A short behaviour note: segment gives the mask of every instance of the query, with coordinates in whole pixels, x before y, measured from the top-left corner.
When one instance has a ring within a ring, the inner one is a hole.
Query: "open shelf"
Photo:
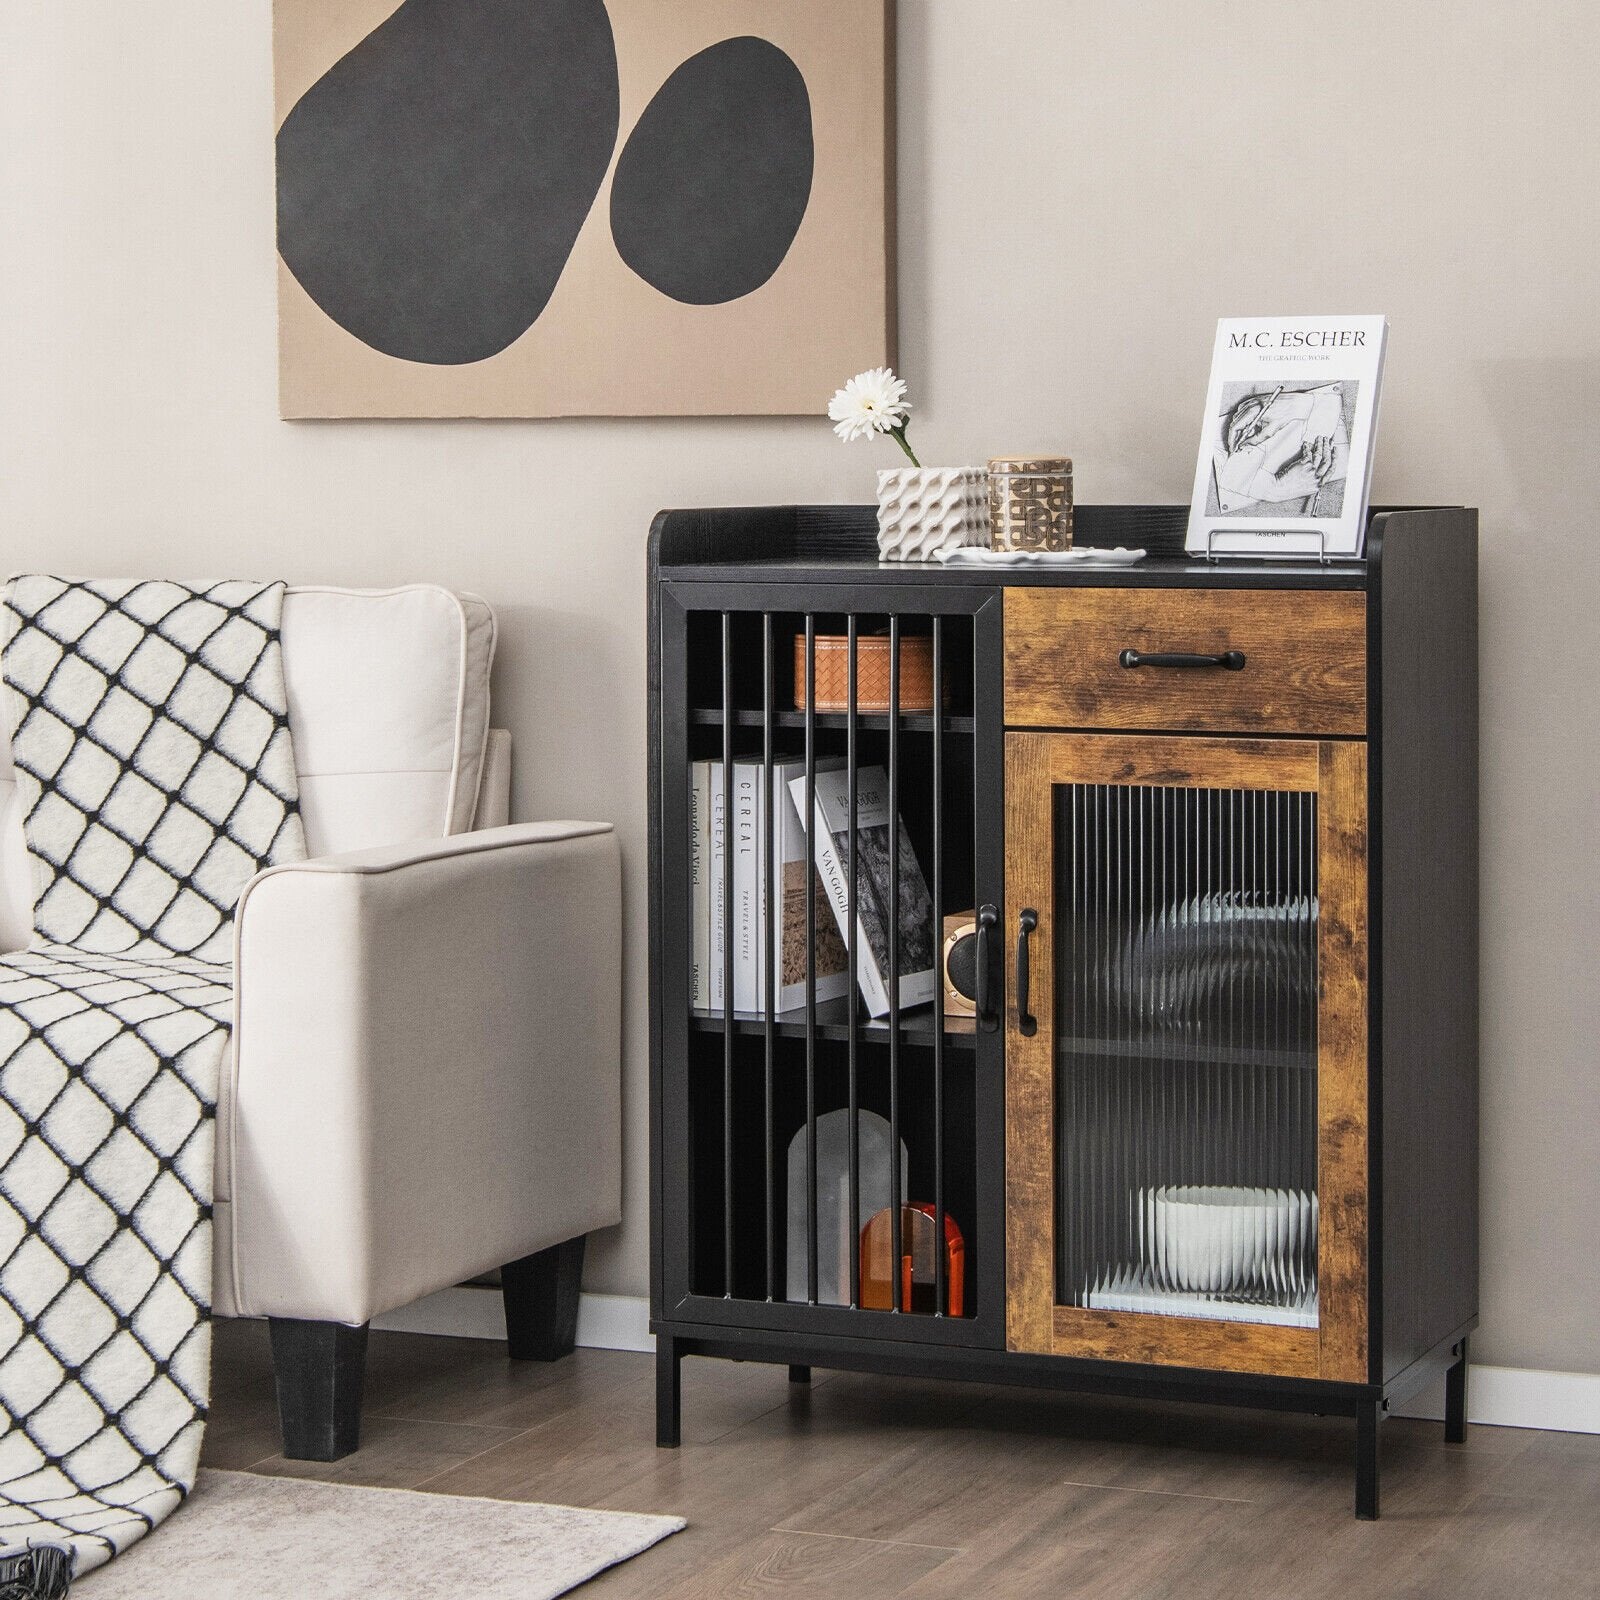
[[[932,732],[936,720],[931,712],[901,712],[899,719],[900,730],[914,732]],[[803,730],[807,724],[806,712],[786,709],[772,713],[772,725],[779,728]],[[893,720],[888,712],[857,712],[856,723],[861,729],[888,730]],[[690,712],[690,723],[695,726],[721,727],[724,719],[720,709],[694,707]],[[850,720],[847,713],[818,711],[812,720],[816,728],[846,730]],[[945,714],[941,720],[946,733],[970,735],[975,727],[972,716]],[[733,715],[734,727],[761,729],[765,724],[765,715],[761,710],[737,709]]]
[[[850,1029],[850,1002],[842,997],[818,1002],[815,1009],[817,1037],[833,1040],[848,1040]],[[936,1013],[929,1005],[900,1014],[900,1041],[932,1048],[937,1027]],[[944,1034],[946,1048],[974,1050],[977,1030],[969,1020],[964,1027],[961,1018],[946,1019]],[[860,1016],[856,1021],[857,1040],[886,1045],[892,1036],[889,1019]],[[783,1037],[804,1037],[807,1031],[807,1011],[804,1007],[776,1014],[776,1030]],[[721,1034],[725,1025],[723,1012],[690,1011],[691,1025],[695,1031]],[[765,1013],[737,1012],[733,1018],[736,1033],[761,1035],[767,1026]]]

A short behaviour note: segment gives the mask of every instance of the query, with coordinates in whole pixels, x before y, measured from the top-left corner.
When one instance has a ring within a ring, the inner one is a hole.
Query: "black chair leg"
[[[586,1238],[581,1236],[504,1266],[501,1276],[510,1357],[517,1360],[554,1361],[571,1354],[575,1346],[580,1290]]]
[[[286,1459],[331,1462],[349,1455],[358,1448],[368,1327],[272,1317],[269,1326],[284,1452]]]

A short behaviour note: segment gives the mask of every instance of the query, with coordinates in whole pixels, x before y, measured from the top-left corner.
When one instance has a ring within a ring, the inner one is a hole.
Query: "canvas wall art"
[[[844,374],[893,361],[892,0],[340,0],[275,0],[281,411],[288,418],[816,414]]]

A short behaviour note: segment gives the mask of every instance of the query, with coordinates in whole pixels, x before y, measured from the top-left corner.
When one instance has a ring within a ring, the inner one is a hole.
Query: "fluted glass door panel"
[[[1055,1303],[1101,1311],[1143,1312],[1301,1327],[1317,1326],[1318,994],[1318,798],[1315,791],[1074,783],[1053,786]]]

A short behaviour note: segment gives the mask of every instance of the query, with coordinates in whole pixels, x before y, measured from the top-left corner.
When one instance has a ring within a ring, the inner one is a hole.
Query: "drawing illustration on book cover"
[[[890,811],[887,775],[881,766],[858,769],[856,789],[856,937],[858,986],[872,1016],[884,1016],[890,1011],[891,948],[889,915],[898,910],[898,1004],[905,1009],[933,1000],[936,990],[935,931],[932,898],[903,821]],[[818,772],[815,782],[814,858],[841,934],[849,927],[850,793],[847,771]],[[790,781],[797,810],[805,808],[805,783],[802,777]],[[894,880],[890,861],[898,837],[898,885]]]
[[[1213,459],[1207,515],[1247,517],[1339,517],[1342,512],[1359,383],[1352,381],[1268,385],[1258,381],[1225,383],[1222,387],[1222,410],[1214,420]]]

